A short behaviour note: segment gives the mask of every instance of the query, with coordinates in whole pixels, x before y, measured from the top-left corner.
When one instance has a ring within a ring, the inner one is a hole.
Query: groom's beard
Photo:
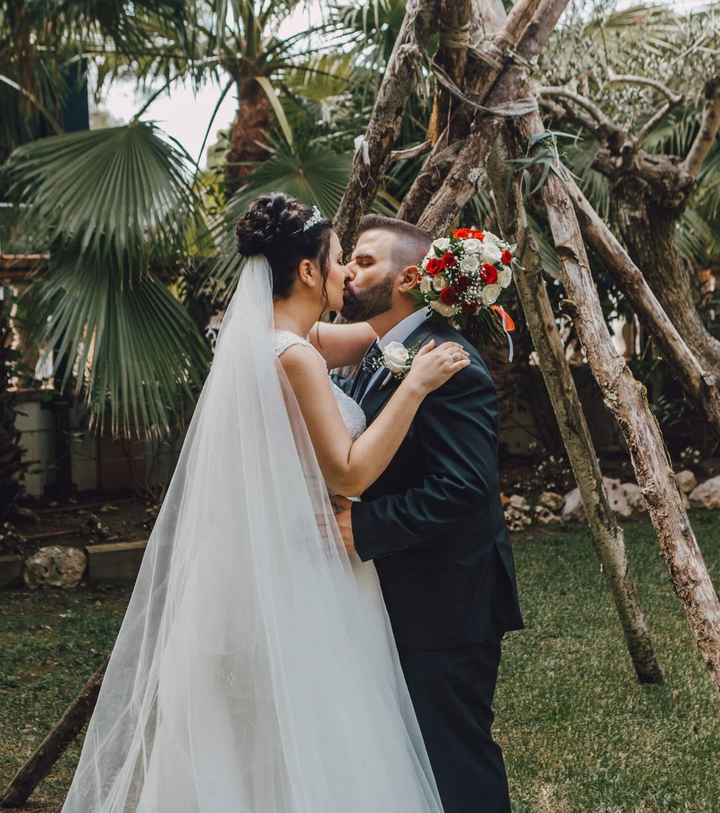
[[[358,296],[352,292],[350,287],[346,287],[344,293],[344,302],[341,314],[347,321],[355,323],[366,321],[390,310],[392,306],[392,296],[394,273],[389,274],[378,284],[361,292]]]

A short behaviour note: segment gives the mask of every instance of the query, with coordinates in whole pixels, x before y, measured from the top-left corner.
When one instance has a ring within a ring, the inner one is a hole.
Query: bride
[[[237,225],[238,249],[246,259],[217,340],[214,360],[191,421],[171,483],[147,545],[143,561],[107,670],[62,813],[442,813],[438,792],[402,673],[374,568],[344,551],[327,493],[358,495],[381,474],[398,448],[422,399],[469,363],[459,345],[424,346],[382,414],[366,431],[361,409],[330,382],[324,358],[306,338],[322,312],[341,309],[345,283],[351,278],[331,224],[300,202],[278,194],[258,198]],[[323,326],[312,331],[313,339],[334,366],[358,361],[374,336],[366,325],[337,330]]]

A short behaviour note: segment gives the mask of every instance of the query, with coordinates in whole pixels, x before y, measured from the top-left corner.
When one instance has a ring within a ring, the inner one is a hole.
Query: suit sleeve
[[[486,368],[476,361],[425,399],[416,418],[418,438],[425,456],[425,474],[422,484],[401,494],[386,495],[352,505],[352,524],[356,550],[362,560],[377,559],[417,546],[430,544],[451,533],[477,511],[480,504],[498,494],[497,427],[497,402],[495,386]]]

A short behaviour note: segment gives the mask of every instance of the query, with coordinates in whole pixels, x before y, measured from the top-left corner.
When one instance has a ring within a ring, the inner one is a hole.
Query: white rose
[[[499,284],[486,285],[482,290],[481,295],[482,304],[488,305],[492,304],[496,301],[500,294],[502,289]]]
[[[466,253],[478,253],[482,252],[484,243],[476,238],[470,238],[463,241],[463,247]]]
[[[390,342],[383,350],[383,356],[386,368],[393,373],[401,373],[405,371],[407,367],[410,355],[408,350],[401,342]]]
[[[434,277],[432,284],[435,291],[439,292],[448,286],[448,279],[443,275],[441,274]]]
[[[477,272],[480,266],[480,261],[477,255],[473,254],[467,254],[460,262],[460,268],[463,273],[470,274]]]
[[[447,251],[450,246],[450,240],[445,237],[437,239],[433,242],[433,246],[439,250],[443,252]]]
[[[430,303],[430,307],[445,317],[449,317],[454,315],[458,312],[456,306],[451,305],[447,305],[443,303],[439,300],[435,300]]]
[[[426,294],[430,293],[432,289],[433,282],[431,276],[424,275],[421,280],[419,287],[421,293]]]
[[[501,263],[502,251],[499,245],[493,241],[487,241],[483,244],[482,261],[487,263],[496,264]]]
[[[512,280],[512,270],[509,268],[502,268],[498,273],[498,278],[497,282],[502,288],[506,288],[511,284]]]

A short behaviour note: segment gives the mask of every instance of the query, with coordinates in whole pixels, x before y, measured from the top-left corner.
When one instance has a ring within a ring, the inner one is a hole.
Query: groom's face
[[[354,250],[348,268],[352,276],[345,288],[342,316],[352,322],[366,321],[392,309],[395,284],[400,269],[393,255],[394,234],[378,229],[372,229],[362,233]]]

